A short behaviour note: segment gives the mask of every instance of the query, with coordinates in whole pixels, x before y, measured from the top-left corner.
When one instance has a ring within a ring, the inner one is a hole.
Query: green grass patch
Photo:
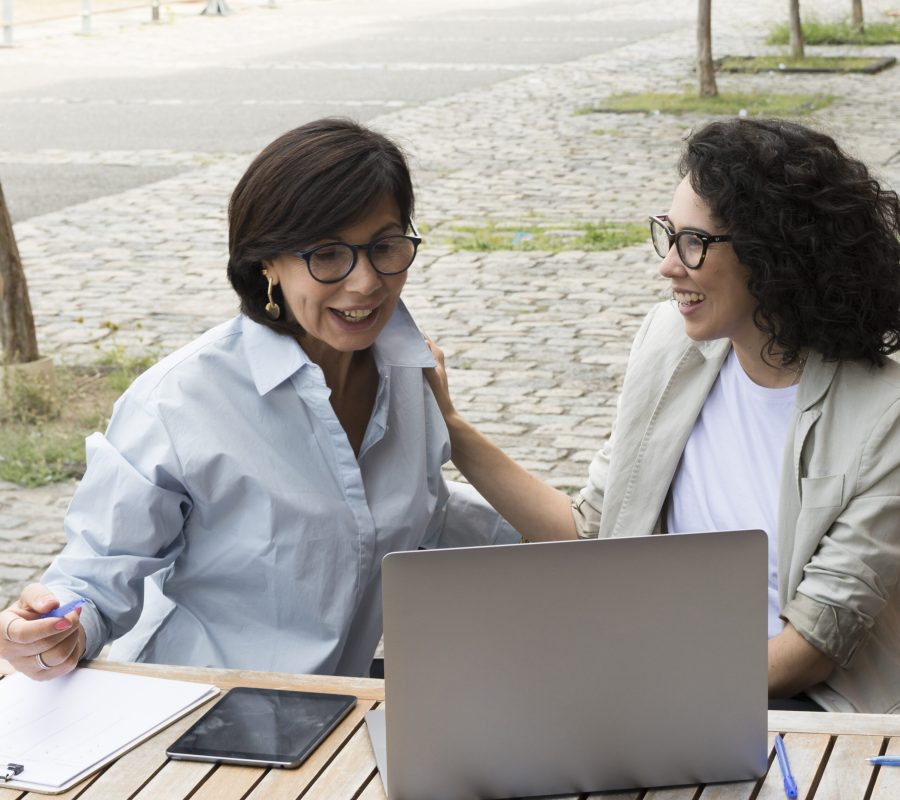
[[[106,380],[109,386],[120,394],[125,391],[136,377],[158,361],[158,357],[150,355],[138,356],[130,355],[120,348],[116,348],[103,353],[98,361],[99,366],[107,368]]]
[[[126,357],[120,352],[104,353],[103,363],[87,366],[56,366],[53,389],[34,390],[22,388],[6,398],[0,409],[0,480],[28,487],[35,487],[82,476],[85,469],[85,437],[95,431],[103,431],[106,427],[113,404],[127,385],[155,359]]]
[[[812,19],[802,23],[803,38],[806,44],[814,45],[825,44],[883,45],[900,43],[900,22],[884,22],[866,23],[862,32],[854,29],[848,21],[830,22]],[[786,22],[773,28],[766,41],[773,45],[787,45],[789,41],[789,29]]]
[[[727,56],[717,62],[718,69],[722,72],[742,73],[773,72],[802,72],[806,71],[823,72],[877,72],[893,63],[893,59],[880,57],[836,56],[806,56],[802,58],[795,58],[784,55],[768,55],[751,57]]]
[[[489,222],[482,226],[455,226],[438,238],[456,250],[484,252],[493,251],[533,251],[556,252],[568,250],[597,251],[615,250],[644,241],[648,236],[646,226],[629,223],[620,223],[574,224],[569,227],[550,227],[503,225]]]
[[[619,113],[626,112],[661,113],[678,115],[683,114],[769,116],[803,116],[828,105],[834,100],[833,96],[816,94],[778,94],[758,92],[744,93],[721,93],[715,97],[701,97],[694,91],[686,91],[679,93],[628,93],[613,95],[600,105],[582,109],[577,113]]]

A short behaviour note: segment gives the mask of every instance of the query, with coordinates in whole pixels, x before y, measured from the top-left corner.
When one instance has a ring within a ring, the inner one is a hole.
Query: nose
[[[687,274],[687,270],[680,258],[677,252],[677,248],[673,245],[663,259],[658,270],[660,275],[666,278],[679,278],[683,277]]]
[[[346,281],[347,290],[363,295],[371,295],[381,287],[383,283],[382,276],[372,266],[366,250],[359,250],[357,256],[357,262]]]

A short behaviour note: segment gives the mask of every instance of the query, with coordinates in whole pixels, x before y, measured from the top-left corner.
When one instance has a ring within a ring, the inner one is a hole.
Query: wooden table
[[[127,798],[174,800],[189,797],[193,800],[276,800],[302,797],[306,800],[386,800],[363,721],[364,713],[384,700],[384,681],[271,673],[130,664],[97,661],[91,667],[215,684],[224,690],[240,685],[352,694],[360,698],[356,708],[298,770],[264,769],[167,760],[164,749],[210,706],[205,705],[175,723],[68,792],[52,796],[64,800],[123,800]],[[900,755],[900,716],[770,712],[770,770],[762,780],[750,782],[573,796],[564,800],[603,798],[629,800],[781,800],[785,797],[779,768],[773,758],[772,738],[777,731],[783,733],[801,800],[896,800],[900,797],[900,768],[873,768],[865,757],[883,752]],[[49,796],[0,788],[0,800],[35,800]],[[0,660],[0,674],[8,674],[8,666]]]

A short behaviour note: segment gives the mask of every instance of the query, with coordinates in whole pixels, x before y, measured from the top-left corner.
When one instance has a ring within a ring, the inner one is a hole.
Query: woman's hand
[[[75,667],[85,651],[85,634],[79,620],[81,609],[77,609],[62,618],[49,617],[42,620],[41,615],[51,611],[59,606],[59,602],[45,586],[32,583],[23,590],[18,600],[0,613],[0,657],[6,660],[17,670],[36,680],[47,680],[68,673]]]
[[[436,367],[424,369],[425,376],[431,388],[446,423],[456,414],[450,394],[443,351],[429,337],[425,336],[425,340],[437,363]]]

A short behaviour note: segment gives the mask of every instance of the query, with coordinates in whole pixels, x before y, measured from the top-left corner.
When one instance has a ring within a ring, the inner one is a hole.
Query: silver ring
[[[11,638],[9,634],[9,630],[13,621],[16,621],[19,617],[12,615],[6,623],[3,630],[3,638],[10,642],[15,643]]]
[[[39,669],[43,671],[50,670],[51,666],[47,665],[44,661],[40,653],[34,655]]]

